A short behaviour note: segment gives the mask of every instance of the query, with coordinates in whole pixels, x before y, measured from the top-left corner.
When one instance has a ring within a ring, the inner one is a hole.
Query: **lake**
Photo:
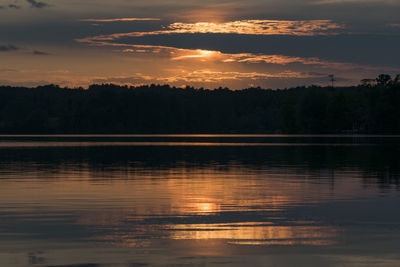
[[[63,267],[136,266],[400,266],[400,136],[289,135],[57,135],[21,136],[3,135],[0,139],[0,266],[58,266]]]

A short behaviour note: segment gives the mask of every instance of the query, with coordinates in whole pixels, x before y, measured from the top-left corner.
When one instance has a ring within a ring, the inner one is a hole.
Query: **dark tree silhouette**
[[[383,85],[383,86],[390,82],[391,80],[391,76],[386,74],[381,74],[377,77],[379,78],[376,78],[376,81],[378,85]]]
[[[361,85],[352,87],[323,87],[315,86],[294,88],[282,90],[264,90],[260,88],[251,88],[235,91],[223,87],[214,90],[196,89],[189,87],[184,89],[161,85],[132,87],[109,84],[92,85],[86,90],[81,88],[69,89],[54,85],[40,86],[35,88],[13,87],[0,87],[0,133],[148,133],[368,133],[391,134],[400,133],[400,90],[399,75],[393,79],[384,73],[374,80],[363,80]]]

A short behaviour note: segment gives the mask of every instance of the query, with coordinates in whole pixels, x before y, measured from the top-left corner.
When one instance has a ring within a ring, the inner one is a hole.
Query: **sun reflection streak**
[[[245,223],[243,224],[197,224],[193,225],[189,224],[175,225],[170,225],[166,228],[172,231],[171,239],[191,239],[195,240],[210,239],[222,239],[235,240],[236,244],[240,244],[240,242],[246,242],[242,244],[260,244],[264,242],[267,244],[271,243],[288,245],[303,244],[305,243],[311,245],[331,244],[336,243],[331,239],[337,236],[339,230],[333,227],[325,226],[287,226],[265,225],[262,223]]]

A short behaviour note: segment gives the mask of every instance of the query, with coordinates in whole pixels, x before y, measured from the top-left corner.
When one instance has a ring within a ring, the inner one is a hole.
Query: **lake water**
[[[400,266],[400,136],[335,136],[231,135],[139,135],[13,136],[0,136],[0,266],[61,266],[86,267],[109,266],[384,266]]]

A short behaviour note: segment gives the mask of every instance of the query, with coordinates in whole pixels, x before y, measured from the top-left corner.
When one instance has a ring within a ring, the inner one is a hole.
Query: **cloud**
[[[81,19],[78,21],[91,22],[124,22],[141,21],[158,21],[161,19],[153,18],[114,18],[112,19]]]
[[[19,48],[13,45],[0,45],[0,52],[4,52],[13,51],[19,50]]]
[[[51,55],[49,53],[41,51],[35,50],[32,52],[34,55]]]
[[[335,23],[329,20],[301,20],[297,21],[279,20],[242,20],[240,21],[222,23],[217,23],[201,22],[190,24],[192,23],[174,23],[168,26],[168,27],[172,33],[210,33],[233,34],[271,35],[294,35],[303,36],[325,34],[330,30],[344,29],[343,25]]]
[[[205,50],[198,49],[194,50],[186,49],[180,49],[175,52],[173,52],[174,56],[171,60],[193,60],[197,59],[201,60],[206,59],[209,61],[217,61],[227,63],[246,63],[251,64],[262,63],[271,64],[286,65],[294,63],[300,63],[306,65],[323,65],[327,64],[327,63],[317,58],[307,58],[287,56],[283,55],[265,54],[241,53],[234,54],[230,53],[223,53],[219,51]],[[130,50],[126,49],[122,52],[129,52]]]
[[[19,72],[17,70],[13,69],[0,69],[0,73],[13,72]]]
[[[242,20],[238,21],[221,23],[202,22],[194,23],[185,23],[177,22],[171,24],[162,30],[143,32],[120,33],[91,37],[92,40],[114,40],[129,37],[138,37],[160,35],[183,34],[227,34],[250,35],[257,35],[261,36],[268,35],[283,35],[304,36],[327,35],[336,35],[338,30],[342,30],[346,27],[342,24],[335,23],[330,20],[300,20],[296,21],[280,20]]]
[[[312,66],[325,69],[347,70],[380,71],[385,68],[388,71],[400,71],[400,68],[396,67],[386,67],[352,63],[323,60],[317,57],[310,57],[288,56],[280,54],[246,53],[224,53],[220,51],[197,49],[188,49],[165,46],[151,45],[143,45],[98,41],[93,41],[89,39],[76,40],[83,43],[87,42],[91,45],[100,46],[121,47],[122,49],[117,51],[125,53],[138,53],[161,54],[175,61],[191,60],[195,60],[212,63],[215,62],[225,63],[258,64],[272,64],[284,66],[291,64],[298,64]]]
[[[149,81],[155,83],[164,84],[168,83],[172,84],[181,83],[211,83],[219,84],[226,81],[264,80],[273,79],[304,79],[316,77],[307,73],[287,71],[272,73],[248,72],[227,71],[229,72],[202,69],[204,70],[188,71],[181,71],[174,75],[161,77],[157,76],[146,75],[139,73],[129,76],[105,77],[92,79],[92,82],[97,83],[111,83],[124,84],[137,85],[149,83]]]
[[[4,52],[15,51],[21,50],[21,49],[21,48],[14,45],[8,44],[10,45],[1,45],[0,43],[0,52]],[[28,53],[30,53],[34,55],[50,55],[49,53],[42,51],[37,50],[29,51],[29,49],[22,49],[22,50]]]
[[[15,4],[10,4],[6,6],[2,6],[1,4],[0,9],[4,9],[8,8],[13,9],[20,9],[21,7]]]
[[[296,57],[283,55],[269,54],[238,53],[237,54],[223,53],[218,51],[202,50],[198,49],[194,50],[184,49],[180,49],[172,54],[178,54],[171,59],[174,60],[192,60],[213,61],[217,61],[227,63],[263,64],[269,64],[284,65],[294,64],[311,65],[326,69],[330,69],[353,70],[357,69],[370,70],[379,70],[383,68],[379,66],[362,65],[351,63],[322,60],[316,57]],[[386,67],[387,70],[396,71],[400,71],[400,68],[394,68]]]
[[[177,82],[186,82],[191,83],[196,82],[215,83],[220,82],[226,80],[248,80],[246,79],[255,80],[263,79],[280,78],[284,79],[291,78],[308,78],[311,76],[305,73],[288,71],[275,73],[244,72],[237,72],[233,71],[231,72],[227,72],[207,70],[197,70],[199,71],[186,72],[179,74],[175,76],[169,77],[164,78],[166,82],[172,83]]]
[[[46,3],[34,0],[26,0],[26,3],[27,1],[30,5],[31,3],[31,7],[38,8],[43,8],[48,6],[48,4]]]
[[[22,8],[21,7],[17,5],[13,4],[8,5],[9,8],[18,9]]]
[[[48,6],[48,4],[46,3],[35,0],[26,0],[24,1],[31,5],[31,7],[36,8],[43,8]],[[6,6],[0,6],[0,9],[7,9],[5,8],[14,9],[21,9],[21,6],[16,4],[9,4]]]
[[[375,69],[375,67],[353,64],[354,63],[336,62],[322,60],[318,58],[314,57],[296,57],[281,55],[251,54],[253,53],[241,53],[239,54],[224,54],[226,58],[222,62],[229,63],[242,63],[255,64],[259,63],[272,64],[285,65],[298,63],[304,65],[314,65],[323,68],[344,69],[348,70],[361,69]]]

